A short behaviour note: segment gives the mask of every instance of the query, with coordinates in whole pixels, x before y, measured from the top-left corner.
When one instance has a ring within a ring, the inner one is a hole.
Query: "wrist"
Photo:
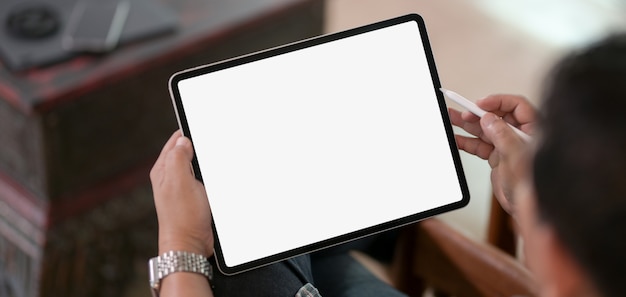
[[[202,285],[207,288],[213,276],[213,268],[205,256],[185,251],[169,251],[153,258],[148,261],[150,285],[153,297],[159,297],[162,290],[164,282],[167,279],[168,286],[178,284],[184,281],[189,284]],[[172,294],[164,294],[168,296],[175,296]]]
[[[205,257],[209,258],[213,255],[213,251],[212,244],[210,244],[201,240],[193,239],[163,237],[159,237],[158,249],[159,255],[169,251],[185,251],[205,256]]]
[[[208,293],[201,296],[212,296],[212,286],[210,281],[203,275],[195,273],[177,273],[171,275],[164,279],[161,285],[160,295],[161,297],[168,296],[180,296],[182,291],[191,294],[203,292],[207,292]]]

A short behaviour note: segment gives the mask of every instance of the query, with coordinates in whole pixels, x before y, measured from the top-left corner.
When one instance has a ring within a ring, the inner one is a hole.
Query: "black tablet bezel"
[[[215,234],[215,251],[216,261],[221,272],[228,275],[235,274],[303,254],[367,236],[422,220],[442,213],[461,208],[469,203],[469,192],[459,153],[456,144],[444,97],[438,89],[441,87],[423,18],[417,14],[406,15],[337,33],[322,36],[251,54],[212,64],[198,67],[176,73],[170,79],[169,84],[170,92],[180,127],[185,135],[193,141],[181,100],[178,84],[182,80],[260,60],[353,36],[388,27],[408,22],[417,22],[422,42],[436,94],[441,115],[444,124],[462,195],[462,199],[456,202],[360,230],[294,249],[240,265],[230,267],[225,265],[218,234]],[[202,177],[197,159],[194,154],[192,165],[197,179],[202,181]],[[215,233],[215,223],[213,229]]]

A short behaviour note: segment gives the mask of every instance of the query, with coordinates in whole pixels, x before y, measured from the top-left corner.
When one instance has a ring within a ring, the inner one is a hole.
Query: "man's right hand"
[[[462,113],[453,109],[448,109],[453,125],[460,127],[475,137],[456,135],[457,144],[460,149],[486,160],[492,169],[491,178],[494,193],[502,206],[508,213],[513,213],[514,203],[513,193],[517,185],[527,185],[529,174],[529,164],[530,160],[528,156],[529,144],[524,142],[507,124],[508,123],[531,135],[536,123],[536,112],[534,108],[524,97],[512,95],[493,95],[475,102],[478,106],[488,112],[482,119],[466,111]]]

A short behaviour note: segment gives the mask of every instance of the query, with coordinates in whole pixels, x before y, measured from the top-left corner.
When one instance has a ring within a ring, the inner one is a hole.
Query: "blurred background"
[[[86,47],[69,47],[62,41],[68,30],[78,0],[44,1],[1,0],[0,5],[0,85],[0,296],[150,296],[145,261],[156,253],[156,223],[147,174],[164,141],[176,127],[166,83],[169,76],[179,70],[220,60],[325,33],[331,33],[408,13],[419,13],[425,21],[442,85],[474,100],[495,93],[521,94],[537,103],[545,74],[557,59],[566,53],[615,31],[626,28],[626,3],[621,0],[538,0],[516,1],[482,0],[446,0],[428,1],[406,0],[203,0],[130,0],[131,7],[117,43],[109,49]],[[470,187],[471,201],[467,208],[440,216],[448,223],[470,237],[482,241],[486,239],[491,206],[490,172],[486,162],[462,153],[462,160]]]
[[[411,12],[419,13],[425,20],[442,86],[455,91],[474,101],[490,94],[502,93],[523,95],[537,104],[541,91],[542,81],[552,65],[561,57],[568,52],[613,32],[626,29],[626,2],[619,0],[542,0],[520,1],[477,0],[470,1],[456,0],[423,1],[401,0],[378,1],[372,0],[329,0],[326,9],[326,31],[333,32],[374,21]],[[462,152],[462,160],[470,187],[471,201],[466,208],[441,216],[449,223],[476,239],[485,240],[491,199],[488,163]]]

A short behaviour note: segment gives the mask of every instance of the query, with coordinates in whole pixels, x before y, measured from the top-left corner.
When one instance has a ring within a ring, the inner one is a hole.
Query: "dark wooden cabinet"
[[[167,87],[167,81],[174,72],[321,34],[323,30],[324,2],[319,0],[268,0],[248,1],[238,0],[176,1],[162,0],[163,4],[175,11],[179,17],[179,25],[175,32],[122,45],[112,53],[102,56],[77,56],[61,63],[17,73],[0,66],[0,296],[118,296],[132,276],[135,262],[144,264],[148,258],[156,253],[156,221],[148,177],[148,172],[165,141],[177,126]]]

